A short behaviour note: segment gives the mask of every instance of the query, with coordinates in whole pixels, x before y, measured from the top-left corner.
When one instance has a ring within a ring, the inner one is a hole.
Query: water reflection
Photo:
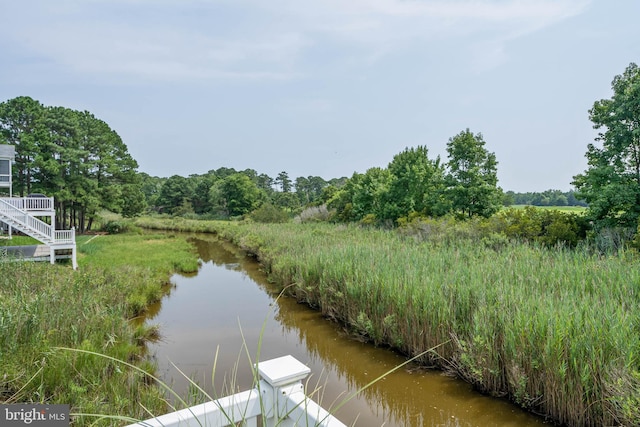
[[[218,396],[229,391],[222,383],[223,372],[237,372],[233,381],[235,391],[250,388],[252,381],[249,366],[258,353],[261,361],[290,354],[311,368],[312,376],[307,385],[307,390],[320,389],[314,397],[326,407],[335,406],[349,396],[403,362],[405,358],[395,352],[357,341],[347,336],[339,325],[326,320],[317,312],[297,303],[294,298],[278,297],[278,289],[268,283],[258,263],[242,254],[229,244],[201,236],[191,239],[198,250],[202,265],[196,277],[174,276],[175,289],[163,300],[153,321],[160,324],[163,341],[153,346],[163,377],[179,392],[185,393],[189,384],[170,363],[175,364],[190,377]],[[539,426],[544,424],[541,419],[521,411],[505,401],[476,394],[467,384],[436,372],[430,372],[408,367],[387,375],[373,384],[335,413],[347,425],[371,426]],[[210,383],[216,349],[219,349],[215,387]]]

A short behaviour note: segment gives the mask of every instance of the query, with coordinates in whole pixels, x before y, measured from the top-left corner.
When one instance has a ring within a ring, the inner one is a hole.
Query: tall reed
[[[143,343],[158,333],[156,327],[131,323],[130,318],[137,316],[152,302],[162,297],[162,289],[172,271],[197,268],[197,258],[184,238],[149,236],[101,236],[90,241],[88,237],[79,236],[79,271],[74,271],[67,265],[25,262],[0,262],[0,403],[48,402],[71,405],[71,412],[117,414],[140,418],[148,418],[145,407],[157,414],[167,409],[161,390],[152,386],[146,373],[153,373],[156,367],[145,359]],[[117,359],[130,361],[139,367],[139,371],[125,370],[109,359],[91,357],[86,354],[60,351],[56,347],[66,347],[105,354]],[[74,426],[94,424],[94,419],[74,417]],[[112,421],[104,420],[95,425],[110,425]]]
[[[299,299],[319,308],[327,316],[351,326],[354,331],[381,345],[390,345],[412,356],[445,341],[450,341],[422,359],[424,363],[437,366],[455,373],[486,393],[506,397],[526,408],[544,414],[558,422],[577,426],[640,425],[640,271],[636,254],[628,252],[602,257],[578,250],[548,249],[517,243],[502,244],[500,249],[469,240],[438,244],[412,239],[392,231],[323,224],[251,224],[174,221],[179,228],[214,232],[258,256],[273,280],[289,288]]]

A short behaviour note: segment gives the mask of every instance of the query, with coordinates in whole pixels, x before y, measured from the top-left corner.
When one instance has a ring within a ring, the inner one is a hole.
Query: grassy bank
[[[194,271],[197,267],[197,257],[184,239],[149,235],[116,235],[78,238],[79,270],[74,272],[69,265],[25,262],[0,262],[0,402],[13,403],[36,402],[70,404],[72,413],[88,413],[118,415],[144,419],[149,417],[144,407],[157,414],[167,410],[162,391],[151,385],[149,378],[122,365],[104,358],[58,349],[62,347],[93,351],[138,365],[145,371],[153,373],[155,366],[145,360],[144,342],[158,333],[155,328],[144,325],[136,326],[129,320],[141,314],[147,305],[163,296],[163,287],[172,271]],[[91,417],[74,417],[74,425],[88,425],[96,420]],[[114,420],[105,420],[96,425],[114,425]]]
[[[147,219],[137,223],[147,227],[215,232],[260,257],[272,280],[290,287],[299,299],[319,308],[325,315],[350,325],[354,330],[381,345],[388,344],[412,355],[443,342],[449,342],[423,362],[454,372],[486,393],[506,397],[526,408],[546,415],[559,422],[577,426],[638,425],[640,421],[640,275],[636,253],[623,253],[605,258],[592,255],[584,251],[550,250],[522,244],[494,245],[468,241],[437,245],[391,231],[322,224],[300,224],[268,225],[170,220],[161,222]]]

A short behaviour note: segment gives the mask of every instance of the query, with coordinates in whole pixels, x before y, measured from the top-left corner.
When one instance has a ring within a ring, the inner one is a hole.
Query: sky
[[[92,113],[118,133],[143,172],[157,176],[202,174],[221,167],[252,169],[273,177],[285,170],[291,178],[319,176],[327,180],[362,173],[372,167],[385,167],[407,147],[427,146],[430,158],[447,159],[447,141],[466,129],[483,136],[485,148],[497,156],[499,185],[506,191],[570,190],[572,178],[586,169],[585,152],[597,135],[587,113],[595,101],[612,97],[611,81],[632,62],[640,63],[640,0],[93,0],[0,0],[0,102],[27,95],[47,106],[60,106]]]

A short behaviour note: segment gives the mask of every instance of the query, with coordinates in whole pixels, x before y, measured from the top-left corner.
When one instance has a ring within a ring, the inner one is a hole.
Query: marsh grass
[[[257,256],[274,282],[287,286],[298,299],[318,308],[327,316],[350,326],[354,332],[379,345],[390,345],[409,355],[415,355],[442,342],[448,343],[418,358],[424,364],[438,366],[466,380],[485,393],[508,398],[523,407],[569,425],[638,425],[640,421],[640,273],[637,253],[626,251],[604,257],[585,250],[549,249],[521,243],[503,242],[498,246],[471,239],[433,243],[390,231],[324,224],[270,224],[173,221],[160,223],[147,219],[142,222],[147,226],[214,232]]]
[[[17,246],[38,245],[42,243],[35,239],[28,236],[18,235],[13,235],[11,239],[7,238],[0,238],[0,246]]]
[[[144,377],[164,391],[168,405],[168,409],[156,414],[144,406],[148,419],[173,411],[190,408],[196,405],[207,402],[215,402],[220,398],[232,395],[240,391],[236,380],[239,369],[245,368],[251,370],[252,384],[250,388],[256,390],[260,402],[261,414],[258,418],[262,425],[268,425],[266,414],[272,412],[270,407],[266,407],[271,398],[265,400],[259,373],[260,357],[263,338],[268,319],[273,314],[272,309],[278,304],[273,304],[261,327],[255,356],[251,354],[240,325],[239,332],[242,337],[242,347],[233,369],[224,373],[221,394],[216,393],[216,375],[218,368],[219,347],[216,348],[211,374],[211,393],[207,391],[196,381],[183,372],[177,365],[172,366],[188,381],[189,387],[187,395],[183,396],[174,391],[171,386],[150,372],[135,364],[95,351],[73,348],[54,348],[56,350],[72,354],[78,354],[97,360],[104,360],[122,367],[122,369]],[[307,377],[305,384],[305,394],[333,415],[352,400],[369,388],[389,375],[403,368],[429,353],[434,352],[440,344],[400,363],[349,394],[339,396],[330,404],[324,403],[322,376],[316,380],[315,385],[311,383],[312,377]],[[107,420],[111,422],[118,421],[132,423],[143,421],[130,416],[115,415],[103,413],[71,413],[77,419],[93,419],[98,422]],[[222,410],[223,417],[232,425],[243,425],[247,419],[247,407],[235,406],[233,410],[240,409],[241,413],[233,413],[218,404],[218,408]],[[275,425],[291,425],[291,420],[287,418],[295,411],[293,407],[279,419],[275,420]],[[194,416],[195,422],[201,425],[206,425],[205,421]],[[286,292],[286,288],[275,299],[279,298]],[[356,426],[357,418],[352,425]],[[246,363],[242,362],[246,357]]]
[[[197,256],[191,245],[181,236],[162,234],[133,234],[97,235],[88,237],[83,235],[84,241],[78,241],[79,265],[82,266],[86,264],[101,267],[124,266],[154,271],[159,276],[165,278],[174,271],[187,272],[195,272],[198,268]]]
[[[197,269],[197,255],[183,238],[133,235],[129,236],[101,236],[95,238],[80,236],[78,244],[80,269],[76,272],[67,266],[44,263],[0,262],[0,402],[71,404],[72,412],[115,414],[124,414],[136,418],[144,418],[150,411],[158,413],[167,409],[162,392],[148,380],[157,367],[145,359],[145,342],[158,336],[157,327],[129,321],[144,311],[148,305],[162,297],[162,289],[172,271]],[[88,356],[90,352],[102,353],[114,359],[127,361],[138,367],[137,371],[125,370],[113,360]],[[76,417],[73,425],[94,424],[95,419]],[[59,347],[73,348],[84,352],[60,352]],[[112,420],[101,420],[95,425],[112,425]]]

